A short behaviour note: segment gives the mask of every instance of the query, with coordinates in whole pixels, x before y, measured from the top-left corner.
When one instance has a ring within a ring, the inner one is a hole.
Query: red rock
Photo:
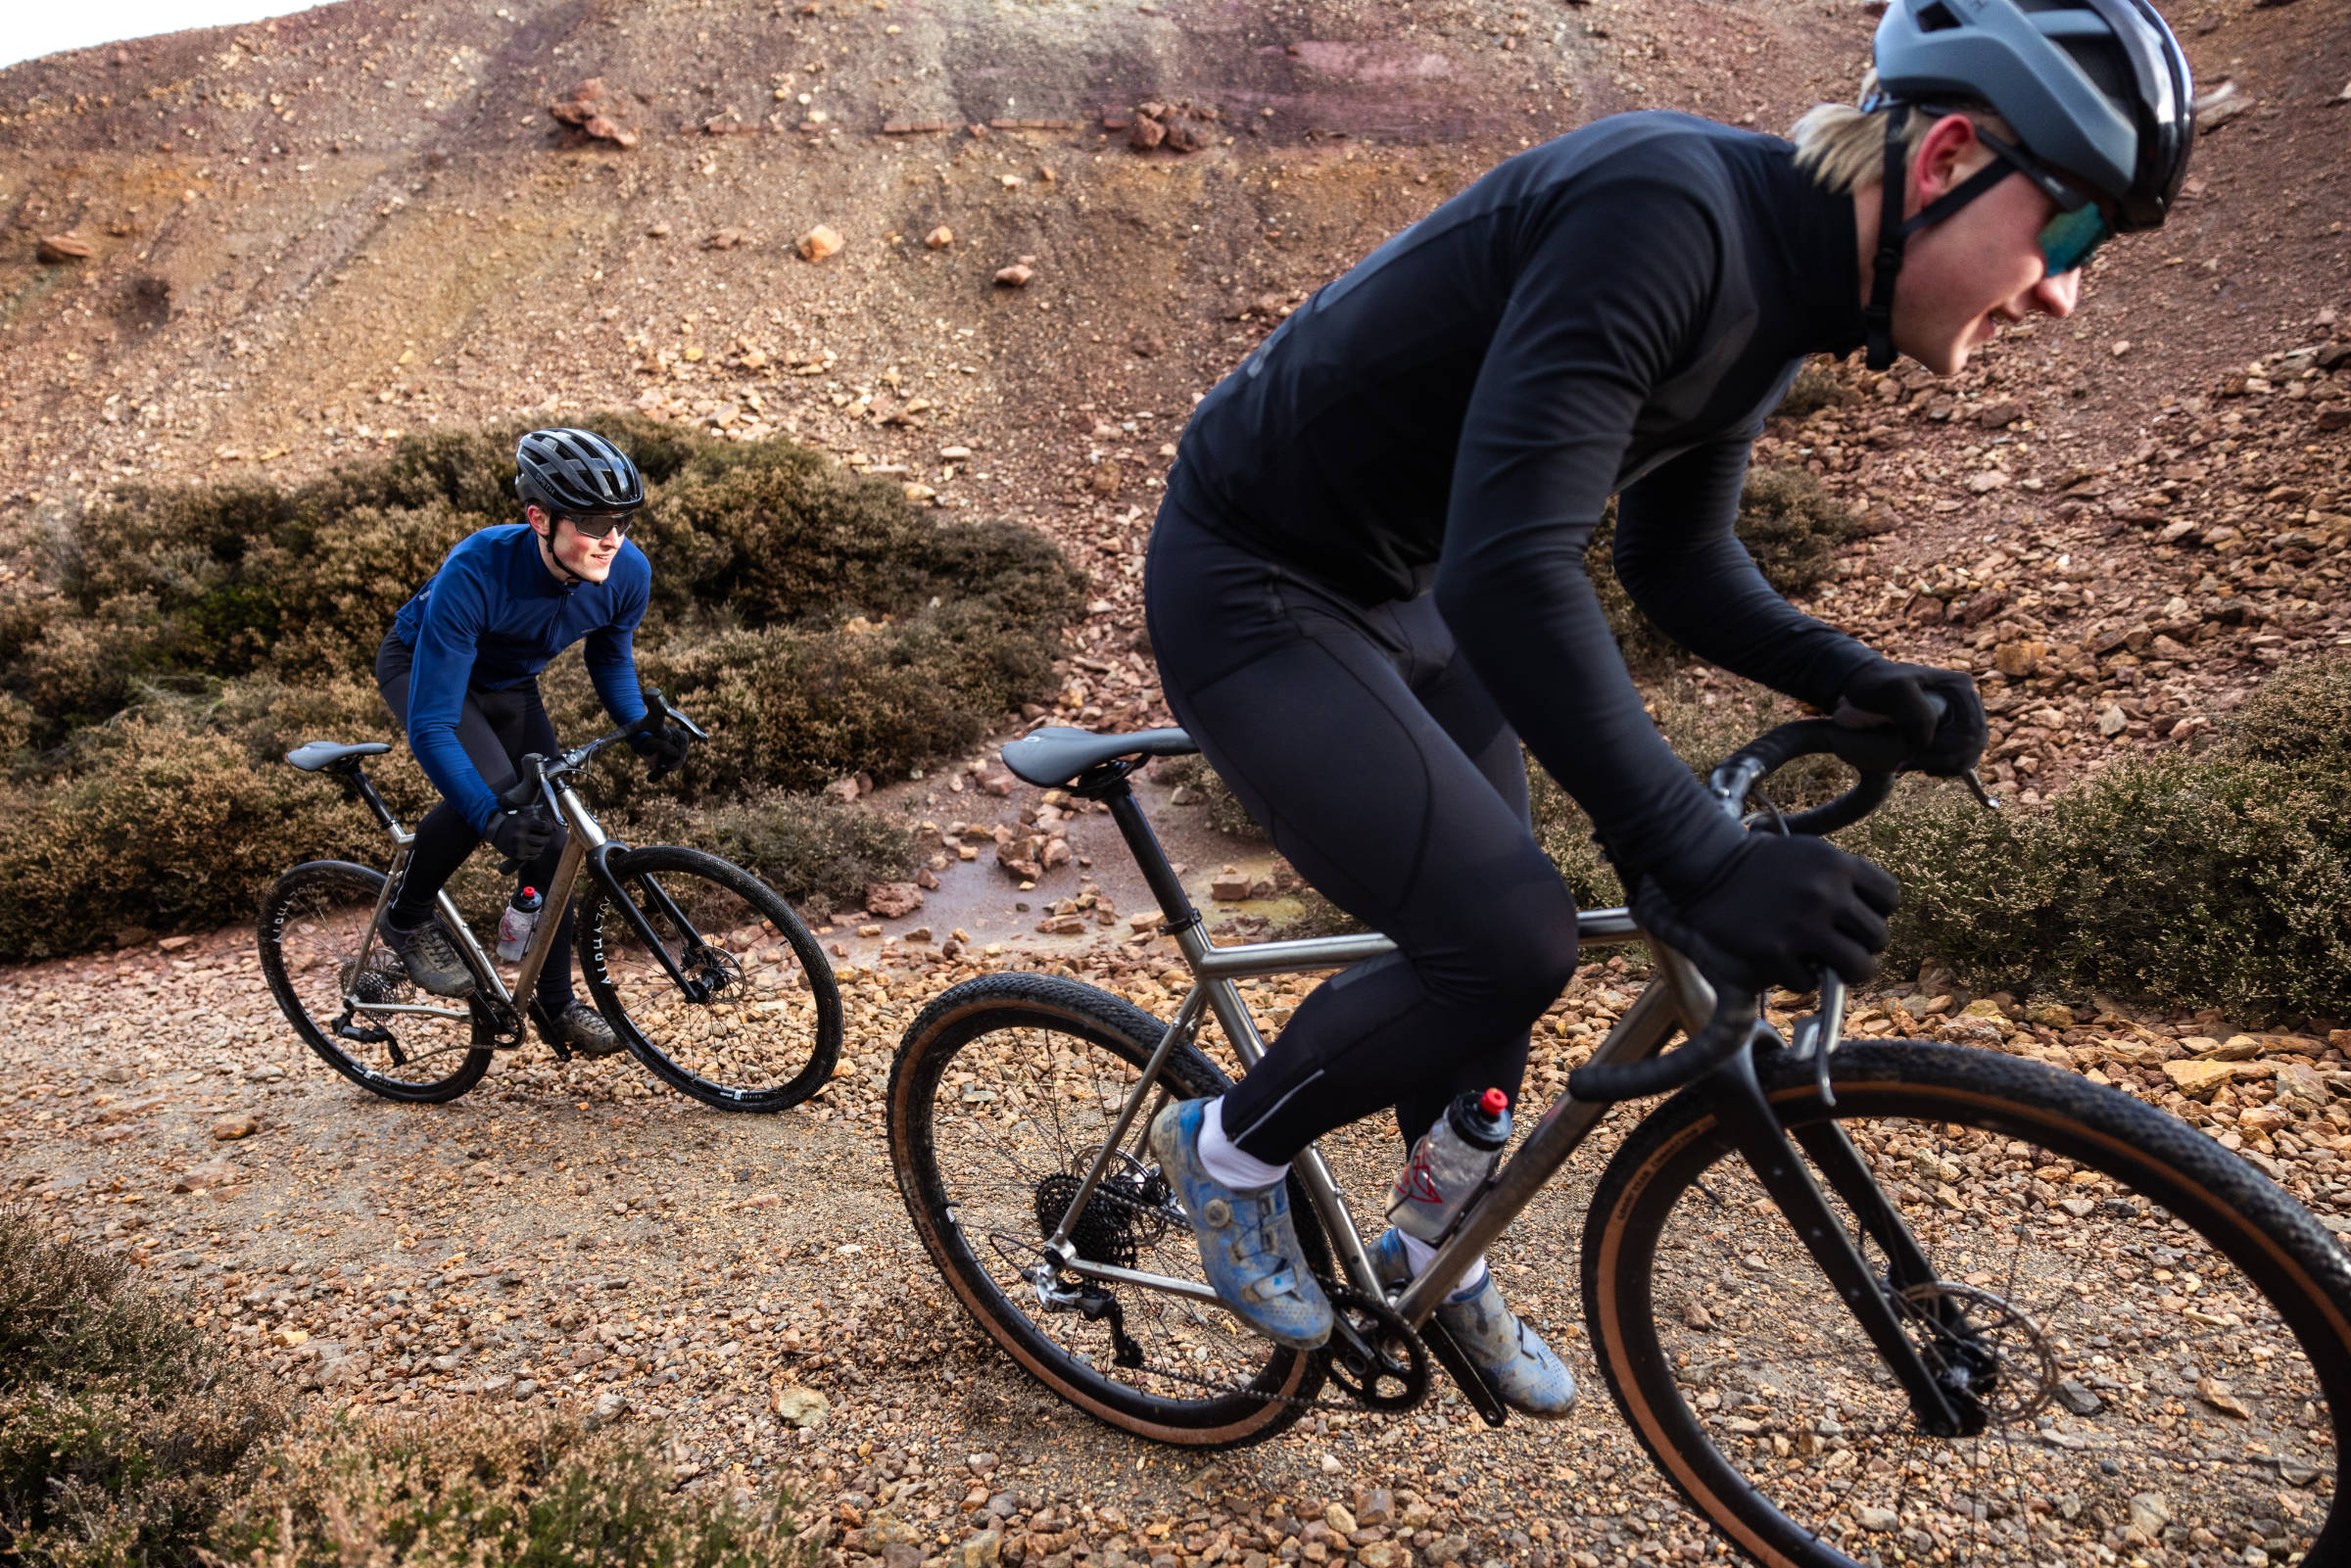
[[[1136,151],[1148,151],[1159,146],[1167,138],[1167,129],[1159,120],[1139,114],[1128,127],[1128,142]]]
[[[1033,277],[1033,268],[1017,262],[997,270],[993,275],[993,282],[1000,286],[1015,288],[1025,287]]]
[[[883,919],[902,918],[923,906],[924,892],[912,881],[868,884],[865,890],[864,905],[867,913]]]
[[[93,254],[92,246],[70,232],[41,237],[36,246],[36,257],[39,261],[52,264],[87,259]]]

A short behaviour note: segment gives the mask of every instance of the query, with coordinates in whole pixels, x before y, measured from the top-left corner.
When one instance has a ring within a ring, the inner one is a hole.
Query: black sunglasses
[[[634,514],[593,514],[586,517],[575,516],[557,517],[553,522],[569,521],[579,536],[592,541],[600,541],[616,533],[625,537],[634,520]]]

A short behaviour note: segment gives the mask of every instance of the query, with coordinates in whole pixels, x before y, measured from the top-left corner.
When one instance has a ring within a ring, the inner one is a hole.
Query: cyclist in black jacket
[[[2083,261],[2111,232],[2159,225],[2183,174],[2192,132],[2187,70],[2174,37],[2143,0],[1895,0],[1877,35],[1874,86],[1859,108],[1822,106],[1786,142],[1665,112],[1611,117],[1507,161],[1301,305],[1194,412],[1151,544],[1146,602],[1161,674],[1173,710],[1280,850],[1313,884],[1400,946],[1315,990],[1259,1067],[1228,1096],[1168,1108],[1152,1143],[1194,1218],[1209,1278],[1240,1314],[1277,1341],[1314,1346],[1329,1333],[1330,1307],[1299,1259],[1280,1181],[1294,1153],[1322,1132],[1393,1105],[1408,1144],[1463,1089],[1518,1088],[1531,1025],[1570,978],[1576,960],[1572,900],[1530,832],[1520,740],[1590,813],[1647,926],[1725,982],[1807,986],[1824,967],[1857,981],[1871,973],[1897,891],[1883,870],[1817,839],[1744,834],[1717,811],[1643,712],[1581,561],[1611,494],[1619,578],[1652,621],[1702,657],[1851,722],[1895,725],[1921,771],[1956,775],[1981,755],[1986,719],[1967,674],[1896,663],[1792,607],[1768,587],[1732,532],[1751,442],[1807,355],[1866,349],[1879,369],[1900,353],[1948,374],[2004,323],[2072,310]],[[1480,1262],[1440,1313],[1513,1406],[1556,1415],[1574,1398],[1567,1371],[1510,1312]],[[1378,1254],[1391,1279],[1425,1268],[1431,1249],[1392,1232]]]

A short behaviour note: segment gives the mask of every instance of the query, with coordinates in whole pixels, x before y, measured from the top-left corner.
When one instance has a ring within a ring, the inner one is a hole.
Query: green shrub
[[[782,1493],[761,1505],[678,1496],[674,1469],[644,1435],[623,1429],[593,1434],[577,1422],[490,1420],[471,1412],[394,1421],[350,1421],[321,1424],[271,1452],[256,1478],[223,1513],[212,1534],[216,1561],[299,1565],[399,1563],[415,1568],[502,1568],[582,1562],[612,1568],[758,1568],[763,1565],[815,1564],[822,1541],[797,1535]]]
[[[237,1466],[283,1426],[285,1411],[258,1371],[219,1354],[172,1302],[129,1288],[125,1259],[45,1232],[19,1212],[0,1214],[0,1559],[54,1568],[125,1563],[193,1564],[206,1530],[230,1496]]]
[[[2057,797],[2041,814],[1990,814],[1949,793],[1917,793],[1866,826],[1868,850],[1904,880],[1905,901],[1896,923],[1896,959],[1943,961],[1972,985],[2082,995],[2093,989],[2228,1009],[2245,1021],[2351,1017],[2351,788],[2343,772],[2346,739],[2337,723],[2351,706],[2351,660],[2333,659],[2282,670],[2254,697],[2220,743],[2202,755],[2125,760]]]

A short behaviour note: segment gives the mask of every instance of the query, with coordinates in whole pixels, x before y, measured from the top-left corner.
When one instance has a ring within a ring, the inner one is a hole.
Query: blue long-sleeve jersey
[[[647,610],[651,573],[648,560],[634,543],[624,543],[603,584],[559,581],[546,568],[532,528],[518,523],[484,529],[459,542],[395,619],[394,634],[413,654],[408,739],[426,776],[479,832],[485,832],[500,808],[495,794],[464,753],[456,733],[467,687],[504,690],[533,682],[556,654],[585,639],[584,658],[604,708],[622,725],[646,714],[633,657],[633,634]]]

